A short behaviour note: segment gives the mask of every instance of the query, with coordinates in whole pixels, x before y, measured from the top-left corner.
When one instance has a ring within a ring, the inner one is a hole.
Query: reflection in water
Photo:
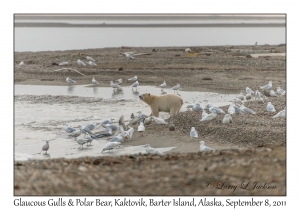
[[[139,96],[139,91],[133,91],[133,93],[132,91],[133,95]]]
[[[98,94],[98,88],[97,87],[93,87],[93,90],[94,94]]]
[[[115,90],[114,90],[112,94],[112,98],[120,98],[118,97],[123,96],[123,90],[119,90],[117,89]]]
[[[74,86],[68,86],[68,93],[72,93],[74,90]]]
[[[161,91],[161,95],[167,94],[167,92],[163,91]]]

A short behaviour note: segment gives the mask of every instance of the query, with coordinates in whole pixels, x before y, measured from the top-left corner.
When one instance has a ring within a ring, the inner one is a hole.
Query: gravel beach
[[[266,112],[267,102],[272,102],[276,109],[276,113],[284,109],[286,102],[285,96],[266,98],[263,104],[254,101],[246,102],[245,106],[255,111],[255,115],[246,114],[232,115],[233,124],[222,125],[223,114],[212,121],[200,122],[200,115],[184,109],[172,119],[176,129],[171,132],[166,125],[149,124],[142,138],[136,131],[130,141],[122,143],[125,148],[134,148],[147,143],[156,148],[170,148],[161,156],[145,154],[144,150],[136,150],[135,154],[128,154],[116,151],[115,155],[100,155],[101,142],[96,140],[93,149],[79,153],[74,142],[64,142],[63,145],[73,144],[68,153],[78,152],[78,156],[62,157],[55,153],[53,145],[65,138],[63,128],[64,121],[74,125],[94,120],[99,123],[113,113],[120,117],[123,113],[127,123],[133,108],[147,114],[151,113],[149,107],[141,101],[97,98],[91,97],[40,95],[15,95],[15,152],[25,147],[39,152],[43,141],[51,138],[49,152],[51,157],[34,155],[30,161],[14,160],[14,195],[194,195],[286,195],[286,118],[272,118],[273,114]],[[15,64],[14,79],[15,85],[36,85],[67,86],[66,76],[76,81],[76,85],[90,84],[93,77],[100,83],[95,87],[109,87],[109,82],[123,77],[123,87],[132,85],[127,79],[137,75],[140,85],[157,86],[166,81],[168,89],[179,83],[182,88],[181,92],[187,91],[210,92],[221,94],[234,94],[245,93],[245,88],[249,87],[254,91],[272,80],[275,92],[278,86],[286,90],[286,56],[269,56],[273,53],[286,53],[285,45],[264,45],[262,46],[223,46],[189,47],[193,51],[187,54],[184,47],[144,48],[109,48],[65,51],[25,52],[15,52]],[[92,57],[97,65],[81,67],[77,66],[77,58],[86,62],[86,56]],[[205,153],[199,152],[199,143],[202,140],[216,151]],[[125,52],[144,53],[146,55],[137,55],[134,60],[129,60],[120,54]],[[195,127],[200,138],[191,140],[189,134],[191,127]],[[259,53],[263,51],[270,53],[266,56],[252,57],[250,53]],[[69,68],[78,70],[87,76],[69,70],[53,71],[61,68]],[[227,185],[238,186],[236,190],[222,189]],[[249,182],[248,190],[241,187],[243,181]],[[64,61],[70,62],[68,66],[57,66]],[[227,113],[228,105],[220,107]],[[26,64],[19,68],[18,64],[22,61]],[[164,118],[169,117],[161,112]],[[47,178],[48,182],[43,181]]]

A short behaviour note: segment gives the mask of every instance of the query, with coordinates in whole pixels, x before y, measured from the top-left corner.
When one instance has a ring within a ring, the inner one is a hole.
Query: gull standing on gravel
[[[240,104],[244,104],[244,103],[240,98],[236,98],[234,99],[233,100],[233,101]]]
[[[228,113],[230,114],[234,114],[235,113],[235,109],[231,103],[228,108]]]
[[[212,110],[212,113],[206,115],[200,120],[201,122],[204,121],[209,121],[215,119],[217,116],[217,114],[215,110]]]
[[[203,109],[202,115],[202,119],[203,118],[209,114]]]
[[[213,106],[212,104],[208,104],[208,108],[211,113],[213,110],[218,114],[225,114],[225,113],[221,108]]]
[[[99,84],[99,83],[93,76],[92,81],[92,83],[95,84]]]
[[[58,64],[60,65],[59,66],[69,65],[68,64],[68,62],[62,62]]]
[[[176,90],[177,92],[177,94],[180,87],[180,84],[177,84],[177,85],[171,88],[171,90],[174,90],[174,94]]]
[[[277,88],[277,92],[280,96],[281,95],[286,92],[284,90],[279,87],[281,86],[278,86]]]
[[[190,132],[190,136],[193,140],[193,138],[198,138],[198,133],[195,129],[195,127],[192,127]]]
[[[136,112],[138,113],[140,118],[143,119],[147,118],[147,115],[144,114],[140,111]]]
[[[231,102],[230,106],[233,107],[234,111],[234,113],[239,114],[243,112],[241,111],[240,108],[237,107],[234,102],[236,101],[234,99],[233,101],[229,101]],[[228,112],[229,114],[233,114],[229,112],[229,109]]]
[[[46,151],[44,154],[47,154],[47,151],[49,148],[49,141],[46,141],[46,143],[42,148],[41,152],[39,153],[40,155],[42,151]]]
[[[102,153],[107,150],[110,152],[111,151],[116,147],[120,145],[122,143],[118,142],[109,142],[103,147],[105,148],[103,148],[101,153]]]
[[[128,53],[123,53],[123,57],[124,55],[127,59],[131,60],[129,59],[133,59],[135,58]]]
[[[88,64],[92,66],[97,66],[96,63],[95,63],[91,61],[89,61]]]
[[[139,82],[137,81],[131,85],[132,87],[132,92],[134,87],[135,87],[137,92],[137,86],[138,88]]]
[[[80,138],[76,137],[75,139],[80,146],[79,148],[83,147],[83,145],[87,143],[87,140],[85,139]]]
[[[22,61],[21,61],[18,66],[19,68],[24,65],[26,64]]]
[[[146,125],[147,125],[151,124],[152,118],[150,117],[146,117],[148,118],[145,118],[143,122],[145,126]]]
[[[251,93],[247,93],[245,97],[246,101],[248,101],[248,105],[250,103],[251,97],[252,99]]]
[[[137,76],[135,76],[127,80],[130,81],[132,82],[137,80]]]
[[[286,107],[281,111],[277,113],[277,114],[272,117],[273,118],[286,118]]]
[[[204,111],[203,110],[202,107],[201,107],[199,102],[194,103],[196,104],[191,104],[187,105],[187,108],[191,108],[194,112],[196,112],[200,114],[200,112]]]
[[[257,89],[255,92],[255,100],[260,97],[264,97],[263,93],[262,95]]]
[[[164,119],[153,116],[151,116],[152,120],[153,118],[154,120],[157,124],[162,124],[166,125],[167,123],[167,121],[166,123]]]
[[[270,96],[273,97],[278,97],[278,96],[274,90],[270,90]]]
[[[240,100],[244,100],[244,96],[242,92],[240,92],[239,96],[236,97],[240,99]]]
[[[163,91],[163,90],[166,86],[166,82],[165,81],[160,85],[159,86],[161,87],[161,91]]]
[[[86,66],[86,64],[82,61],[79,59],[78,58],[77,62],[79,66]]]
[[[204,141],[200,141],[200,152],[210,151],[214,150],[213,149],[204,145],[205,144]]]
[[[259,87],[263,90],[267,90],[271,88],[272,88],[272,81],[268,81],[270,82],[266,85]]]
[[[92,130],[96,127],[96,123],[94,122],[92,123],[91,123],[85,126],[90,130]]]
[[[246,93],[250,94],[251,96],[252,92],[254,95],[254,92],[252,91],[253,90],[248,87],[246,87]]]
[[[128,137],[131,139],[134,132],[134,129],[132,127],[128,126],[129,129],[128,130],[123,132],[122,136],[124,137],[122,138],[128,139]]]
[[[212,103],[207,100],[202,101],[205,102],[204,108],[208,108],[209,105],[212,105]]]
[[[117,126],[113,124],[107,124],[109,123],[101,125],[105,128],[109,127],[113,130],[117,130]]]
[[[148,144],[145,144],[144,147],[146,147],[146,152],[150,154],[161,155],[163,155],[163,153],[153,148]]]
[[[240,109],[243,113],[255,114],[257,113],[252,110],[248,108],[243,105],[242,105],[239,107]]]
[[[258,95],[257,99],[255,100],[259,102],[257,103],[264,103],[264,102],[263,98]]]
[[[269,112],[276,112],[275,108],[274,107],[271,103],[272,102],[268,102],[267,107],[266,105],[266,110]]]
[[[223,124],[227,124],[232,123],[232,119],[230,114],[225,114],[225,115],[222,121]]]
[[[95,61],[92,57],[86,56],[86,59],[94,62]]]
[[[140,122],[140,125],[138,127],[138,132],[139,132],[143,133],[141,135],[142,138],[143,134],[144,130],[145,132],[145,127],[143,122]]]
[[[71,83],[75,83],[77,82],[73,80],[68,77],[66,78],[66,82]]]
[[[67,124],[65,124],[65,128],[64,126],[66,132],[68,133],[72,133],[72,132],[76,131],[76,129],[71,127]]]

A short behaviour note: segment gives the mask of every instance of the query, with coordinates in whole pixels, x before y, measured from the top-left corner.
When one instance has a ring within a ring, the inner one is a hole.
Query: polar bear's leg
[[[158,117],[159,116],[159,112],[158,109],[152,109],[152,115],[155,115],[153,116]]]

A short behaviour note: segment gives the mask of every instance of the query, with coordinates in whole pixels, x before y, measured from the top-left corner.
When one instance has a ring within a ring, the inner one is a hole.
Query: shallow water
[[[129,86],[122,87],[124,91],[115,91],[110,87],[97,87],[93,85],[81,85],[59,86],[31,85],[15,85],[15,95],[22,95],[26,94],[33,95],[60,95],[69,96],[92,97],[97,97],[105,99],[126,99],[139,100],[139,95],[145,93],[149,93],[158,95],[162,95],[168,93],[174,93],[174,91],[169,89],[165,89],[163,93],[160,88],[151,86],[139,86],[137,90],[133,89]],[[201,102],[206,99],[218,106],[222,106],[230,103],[228,102],[237,96],[234,94],[221,94],[209,92],[184,91],[184,88],[181,88],[178,93],[182,98],[184,102],[194,102],[199,100]]]
[[[92,87],[88,85],[62,86],[15,85],[15,95],[21,95],[25,94],[36,95],[57,95],[74,96],[97,97],[108,99],[116,98],[130,99],[133,101],[120,101],[103,103],[99,101],[99,107],[92,103],[77,103],[71,104],[63,100],[58,103],[32,103],[25,101],[15,101],[15,160],[39,159],[64,157],[65,158],[75,158],[85,156],[117,155],[145,153],[145,149],[142,145],[136,146],[132,146],[128,145],[122,148],[114,150],[113,152],[105,152],[101,154],[102,149],[109,139],[98,139],[93,141],[91,146],[84,145],[84,149],[79,149],[79,145],[71,138],[67,134],[64,129],[64,124],[67,123],[73,127],[77,127],[79,124],[84,125],[94,122],[99,123],[106,119],[111,118],[118,120],[121,115],[124,115],[126,124],[129,120],[129,115],[138,111],[147,114],[151,112],[149,106],[139,99],[138,95],[145,92],[150,92],[156,94],[161,94],[161,89],[156,87],[146,86],[140,86],[137,92],[132,92],[131,87],[123,87],[123,92],[114,95],[112,87]],[[220,106],[228,104],[236,95],[232,94],[224,94],[184,91],[178,91],[185,103],[182,107],[181,111],[186,111],[186,103],[195,101],[207,99],[216,105]],[[49,155],[38,154],[47,139],[50,141]],[[157,148],[160,152],[165,152],[170,150],[175,147],[168,147],[164,148]],[[161,112],[159,116],[165,119],[169,117],[169,114]],[[95,127],[94,132],[102,132],[104,128]],[[172,93],[171,89],[166,89],[166,93]],[[135,141],[138,141],[138,137],[135,137]],[[224,148],[220,145],[219,149]]]

